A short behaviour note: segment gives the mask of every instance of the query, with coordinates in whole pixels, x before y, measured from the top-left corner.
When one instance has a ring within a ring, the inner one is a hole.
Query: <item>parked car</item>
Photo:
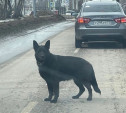
[[[77,17],[75,25],[75,47],[80,49],[82,41],[83,42],[98,41],[114,41],[123,42],[123,44],[126,48],[126,16],[121,6],[121,4],[115,1],[87,1],[89,2],[84,2],[82,5],[82,7]]]
[[[66,10],[66,15],[71,15],[72,17],[72,13],[75,13],[76,12],[72,10],[68,10],[67,12]]]

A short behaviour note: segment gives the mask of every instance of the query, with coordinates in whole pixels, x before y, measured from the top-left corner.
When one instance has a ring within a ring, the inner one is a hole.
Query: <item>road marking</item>
[[[22,111],[21,113],[30,113],[33,108],[39,103],[37,102],[30,102]]]
[[[78,52],[80,49],[81,48],[77,48],[74,52],[74,53],[78,53]]]

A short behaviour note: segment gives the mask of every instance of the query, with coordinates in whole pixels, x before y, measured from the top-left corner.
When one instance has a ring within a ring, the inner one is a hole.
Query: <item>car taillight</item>
[[[126,23],[126,17],[122,17],[124,18],[117,18],[116,17],[115,22],[120,23]]]
[[[84,23],[84,22],[83,18],[79,18],[77,19],[78,23]]]
[[[121,19],[121,23],[126,23],[126,17],[122,18]]]
[[[90,21],[90,19],[88,18],[83,18],[81,17],[77,19],[78,23],[89,23]]]
[[[118,18],[114,20],[116,21],[114,22],[121,23],[121,19],[119,18]]]

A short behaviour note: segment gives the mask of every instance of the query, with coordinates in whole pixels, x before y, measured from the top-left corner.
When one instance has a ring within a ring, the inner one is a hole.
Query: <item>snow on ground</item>
[[[12,58],[17,55],[22,53],[32,48],[33,48],[33,40],[35,40],[39,43],[42,42],[47,39],[51,36],[52,36],[62,31],[63,30],[68,28],[74,25],[74,22],[68,21],[64,22],[63,22],[42,27],[34,30],[30,30],[26,32],[28,33],[22,35],[10,37],[6,37],[6,38],[0,40],[0,63],[2,63]]]
[[[15,19],[8,19],[4,20],[0,20],[0,22],[4,22],[15,21]]]

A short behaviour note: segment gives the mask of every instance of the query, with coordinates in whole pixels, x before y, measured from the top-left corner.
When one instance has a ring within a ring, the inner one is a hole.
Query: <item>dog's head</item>
[[[45,62],[50,52],[49,51],[50,45],[50,41],[49,40],[44,44],[46,45],[43,45],[39,46],[37,42],[34,40],[33,42],[33,46],[35,53],[35,57],[37,61],[38,66],[39,65],[43,65]]]

